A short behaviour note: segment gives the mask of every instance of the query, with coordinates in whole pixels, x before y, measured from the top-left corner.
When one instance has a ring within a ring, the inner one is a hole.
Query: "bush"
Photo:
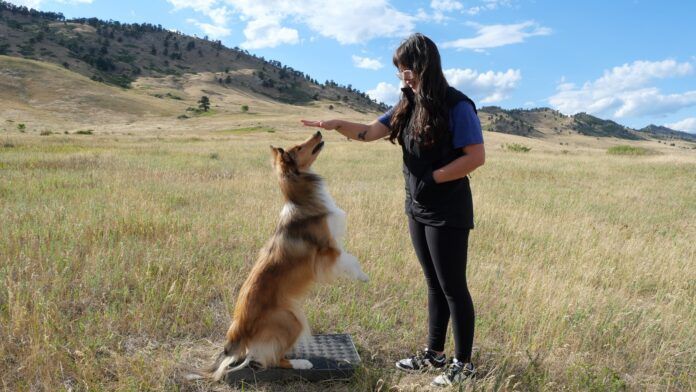
[[[209,158],[213,160],[219,160],[220,158],[219,154],[216,152],[209,154]]]
[[[513,143],[509,144],[504,144],[503,146],[505,150],[513,152],[524,152],[524,153],[528,152],[532,149],[531,148],[517,143]]]
[[[26,129],[26,125],[24,123],[20,123],[17,125],[17,129],[21,132],[24,132]]]
[[[607,149],[607,154],[618,155],[645,155],[649,153],[649,150],[641,147],[637,147],[625,145],[618,145]]]
[[[80,130],[75,132],[75,134],[82,135],[91,135],[93,134],[93,130],[91,129],[87,129],[89,130]]]
[[[242,105],[241,108],[242,112],[246,112],[245,113],[249,111],[249,106],[247,105]]]
[[[40,132],[40,136],[47,136],[52,134],[52,132],[48,130],[44,130]]]

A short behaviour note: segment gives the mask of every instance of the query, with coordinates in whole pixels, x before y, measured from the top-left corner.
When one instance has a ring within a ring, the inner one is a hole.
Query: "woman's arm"
[[[433,179],[435,183],[441,183],[450,181],[465,177],[467,175],[485,163],[485,151],[484,144],[476,144],[463,147],[464,156],[458,158],[443,167],[433,171]]]
[[[307,126],[319,127],[328,130],[334,130],[351,139],[368,142],[383,138],[390,134],[389,128],[377,120],[367,124],[356,123],[342,120],[332,119],[333,120],[319,121],[301,120],[304,125]]]

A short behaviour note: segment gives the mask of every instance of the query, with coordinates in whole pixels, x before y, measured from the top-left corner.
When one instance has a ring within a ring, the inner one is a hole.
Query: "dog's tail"
[[[209,379],[217,381],[221,379],[228,373],[238,371],[250,364],[251,358],[244,353],[242,353],[242,346],[239,341],[231,341],[226,344],[224,349],[218,356],[214,363],[206,368],[198,370],[191,370],[191,372],[184,377],[188,380]],[[231,368],[229,367],[232,363],[236,365]]]

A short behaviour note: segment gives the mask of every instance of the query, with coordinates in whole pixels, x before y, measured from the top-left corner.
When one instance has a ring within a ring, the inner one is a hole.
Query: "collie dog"
[[[321,177],[309,170],[324,146],[321,133],[317,132],[304,142],[286,150],[271,146],[273,164],[285,202],[275,232],[262,249],[248,277],[241,287],[233,314],[233,319],[226,335],[227,340],[223,351],[213,365],[205,372],[208,377],[219,380],[229,372],[236,371],[248,366],[308,369],[312,367],[311,361],[303,360],[289,360],[284,357],[301,338],[309,335],[308,323],[302,308],[302,302],[315,282],[328,282],[340,276],[362,281],[368,281],[368,277],[362,270],[357,258],[341,249],[346,227],[345,212],[338,208],[327,191]]]

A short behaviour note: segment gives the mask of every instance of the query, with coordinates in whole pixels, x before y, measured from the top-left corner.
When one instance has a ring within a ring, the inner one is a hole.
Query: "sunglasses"
[[[396,72],[396,76],[400,79],[405,81],[410,80],[414,78],[414,74],[412,70],[404,70],[402,71]]]

